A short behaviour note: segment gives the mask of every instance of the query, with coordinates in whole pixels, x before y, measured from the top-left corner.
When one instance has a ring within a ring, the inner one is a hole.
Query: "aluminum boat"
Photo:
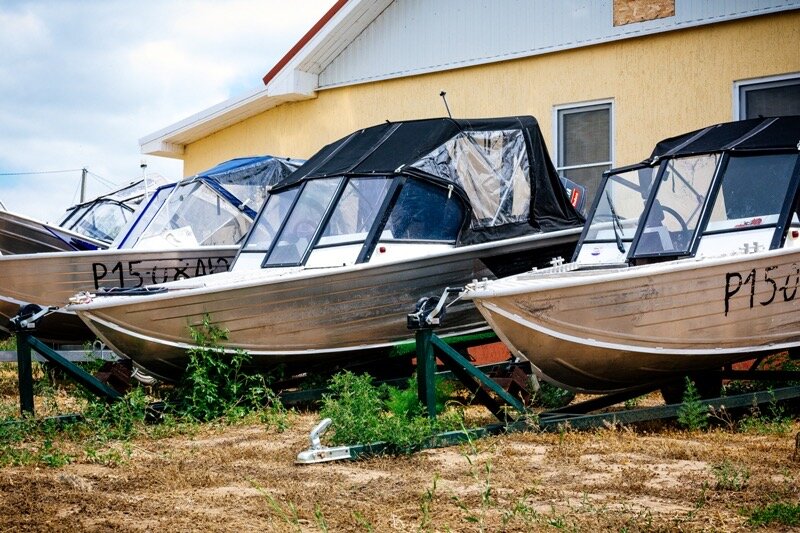
[[[307,369],[386,356],[393,347],[414,338],[406,326],[406,316],[416,299],[471,280],[510,274],[549,264],[554,256],[572,253],[584,220],[570,202],[547,153],[537,122],[531,117],[470,120],[430,119],[382,124],[356,132],[322,149],[284,182],[273,188],[237,257],[231,272],[159,285],[162,293],[139,296],[81,295],[71,307],[106,344],[162,377],[175,377],[184,371],[192,341],[190,329],[201,326],[205,317],[228,332],[225,350],[245,349],[259,368],[280,364]],[[447,336],[485,330],[486,324],[471,304],[459,303],[448,308]]]
[[[715,369],[756,355],[776,352],[800,346],[800,225],[798,214],[800,175],[800,116],[745,120],[717,125],[659,142],[650,158],[638,165],[607,171],[571,263],[468,286],[462,296],[475,302],[484,317],[514,353],[530,361],[540,376],[556,384],[579,392],[611,392]]]
[[[150,284],[227,271],[232,264],[241,241],[249,229],[271,186],[285,178],[298,168],[301,161],[260,156],[230,160],[175,184],[167,184],[158,188],[138,213],[132,224],[124,228],[108,250],[43,253],[0,257],[0,316],[10,318],[26,303],[58,307],[64,306],[72,295],[83,290],[95,291],[110,288],[135,288]],[[81,342],[95,337],[74,314],[59,311],[45,318],[39,325],[36,335],[45,340],[61,343]],[[6,320],[0,326],[5,330]]]
[[[0,255],[27,254],[49,252],[106,249],[122,228],[135,218],[134,211],[147,195],[144,178],[112,192],[73,206],[68,209],[57,224],[43,222],[27,216],[9,211],[4,208],[0,211]],[[154,190],[166,181],[162,177],[156,178],[147,177],[149,190]]]

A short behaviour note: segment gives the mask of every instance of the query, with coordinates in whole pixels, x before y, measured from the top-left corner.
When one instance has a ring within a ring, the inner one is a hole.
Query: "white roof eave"
[[[300,71],[282,71],[269,85],[230,99],[213,106],[153,133],[139,139],[140,151],[144,154],[176,158],[182,158],[186,145],[248,118],[287,102],[316,98],[317,76]]]

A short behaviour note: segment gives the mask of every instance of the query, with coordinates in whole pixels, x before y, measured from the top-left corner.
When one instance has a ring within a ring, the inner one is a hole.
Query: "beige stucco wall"
[[[324,145],[356,129],[385,121],[446,115],[438,92],[445,89],[453,115],[465,118],[528,114],[538,118],[552,155],[552,123],[554,106],[600,99],[614,99],[615,166],[637,162],[648,155],[657,140],[707,125],[732,119],[734,81],[800,71],[800,10],[776,15],[763,16],[476,67],[321,91],[316,99],[284,104],[186,146],[184,172],[187,176],[233,157],[258,154],[308,157]]]

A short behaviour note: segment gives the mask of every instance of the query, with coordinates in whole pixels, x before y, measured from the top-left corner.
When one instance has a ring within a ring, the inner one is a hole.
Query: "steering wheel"
[[[673,208],[661,205],[661,210],[665,213],[671,215],[678,223],[680,227],[681,232],[688,232],[689,230],[688,226],[686,222],[678,212]]]
[[[297,238],[299,240],[304,238],[307,242],[310,241],[313,236],[316,229],[316,225],[312,219],[301,219],[295,224],[294,228],[293,233]]]

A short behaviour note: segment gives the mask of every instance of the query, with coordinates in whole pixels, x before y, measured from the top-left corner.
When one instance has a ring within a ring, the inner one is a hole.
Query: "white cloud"
[[[87,168],[122,185],[141,174],[138,138],[231,97],[261,85],[261,78],[331,6],[334,0],[305,0],[296,3],[279,0],[145,0],[137,2],[110,0],[43,2],[32,0],[0,3],[0,166],[0,173]],[[0,175],[0,199],[11,210],[54,221],[74,199],[80,174],[51,174],[20,178]],[[182,174],[180,161],[146,156],[148,170],[176,179]],[[92,193],[106,192],[95,183]]]

